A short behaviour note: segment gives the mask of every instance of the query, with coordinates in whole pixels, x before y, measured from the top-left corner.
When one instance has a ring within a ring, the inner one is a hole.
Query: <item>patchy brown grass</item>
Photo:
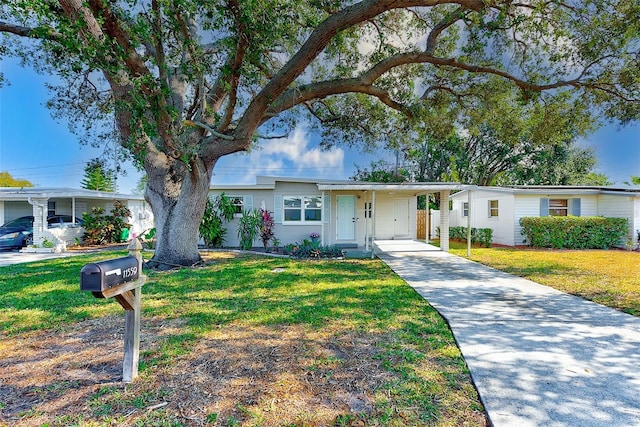
[[[640,317],[640,252],[617,250],[570,250],[495,248],[473,248],[471,259],[518,276],[524,277],[560,290]],[[466,246],[456,243],[450,251],[461,256],[466,256]]]

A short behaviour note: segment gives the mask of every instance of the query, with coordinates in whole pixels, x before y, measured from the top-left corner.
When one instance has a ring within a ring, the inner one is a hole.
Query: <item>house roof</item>
[[[0,200],[25,200],[29,198],[76,198],[97,199],[120,200],[144,200],[143,196],[137,195],[98,191],[83,189],[61,188],[24,187],[22,188],[10,187],[0,187]]]
[[[541,195],[556,194],[593,195],[602,194],[617,195],[631,197],[640,197],[640,187],[624,187],[602,186],[555,186],[533,185],[531,186],[507,186],[503,187],[491,186],[480,186],[473,188],[473,190],[512,194],[524,194]],[[456,193],[457,197],[462,193]]]
[[[426,182],[410,183],[386,183],[340,180],[288,177],[256,176],[256,184],[228,185],[212,185],[210,189],[217,190],[243,190],[274,189],[277,182],[300,183],[316,184],[319,190],[337,191],[342,190],[369,191],[408,191],[420,193],[441,191],[445,190],[452,191],[457,191],[477,187],[455,183],[430,183]]]

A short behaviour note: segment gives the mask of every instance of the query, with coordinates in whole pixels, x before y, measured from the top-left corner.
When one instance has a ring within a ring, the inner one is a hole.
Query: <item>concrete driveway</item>
[[[435,247],[412,241],[376,241],[378,256],[442,314],[451,327],[493,425],[497,427],[510,426],[640,426],[640,319],[517,277],[441,251]]]
[[[16,264],[37,261],[48,259],[72,256],[81,254],[79,253],[72,253],[68,252],[60,253],[23,253],[16,251],[0,251],[0,267]]]

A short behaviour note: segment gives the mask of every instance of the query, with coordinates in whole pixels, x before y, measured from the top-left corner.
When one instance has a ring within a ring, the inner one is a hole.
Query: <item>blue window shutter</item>
[[[322,215],[323,215],[322,219],[324,223],[329,223],[330,213],[330,202],[331,198],[330,195],[325,195],[323,201],[323,210]]]
[[[549,216],[549,199],[547,198],[541,198],[540,201],[540,216],[543,217]]]
[[[581,214],[581,199],[579,198],[573,198],[572,201],[571,211],[571,215],[576,216],[580,216]]]
[[[244,206],[244,210],[248,211],[246,212],[251,212],[253,208],[253,196],[251,195],[245,195],[244,197],[243,195]]]
[[[274,198],[274,222],[277,223],[281,224],[283,221],[283,200],[282,195],[275,195]]]

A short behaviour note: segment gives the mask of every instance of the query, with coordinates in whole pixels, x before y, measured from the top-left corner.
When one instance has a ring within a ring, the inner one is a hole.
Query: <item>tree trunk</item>
[[[165,270],[183,266],[190,267],[202,261],[198,250],[199,228],[202,219],[209,190],[211,174],[215,163],[208,167],[199,159],[192,160],[189,167],[180,161],[166,157],[162,161],[165,165],[159,169],[154,161],[154,167],[149,167],[150,161],[145,165],[149,177],[145,195],[153,211],[156,229],[156,238],[155,253],[148,265],[159,270]]]

